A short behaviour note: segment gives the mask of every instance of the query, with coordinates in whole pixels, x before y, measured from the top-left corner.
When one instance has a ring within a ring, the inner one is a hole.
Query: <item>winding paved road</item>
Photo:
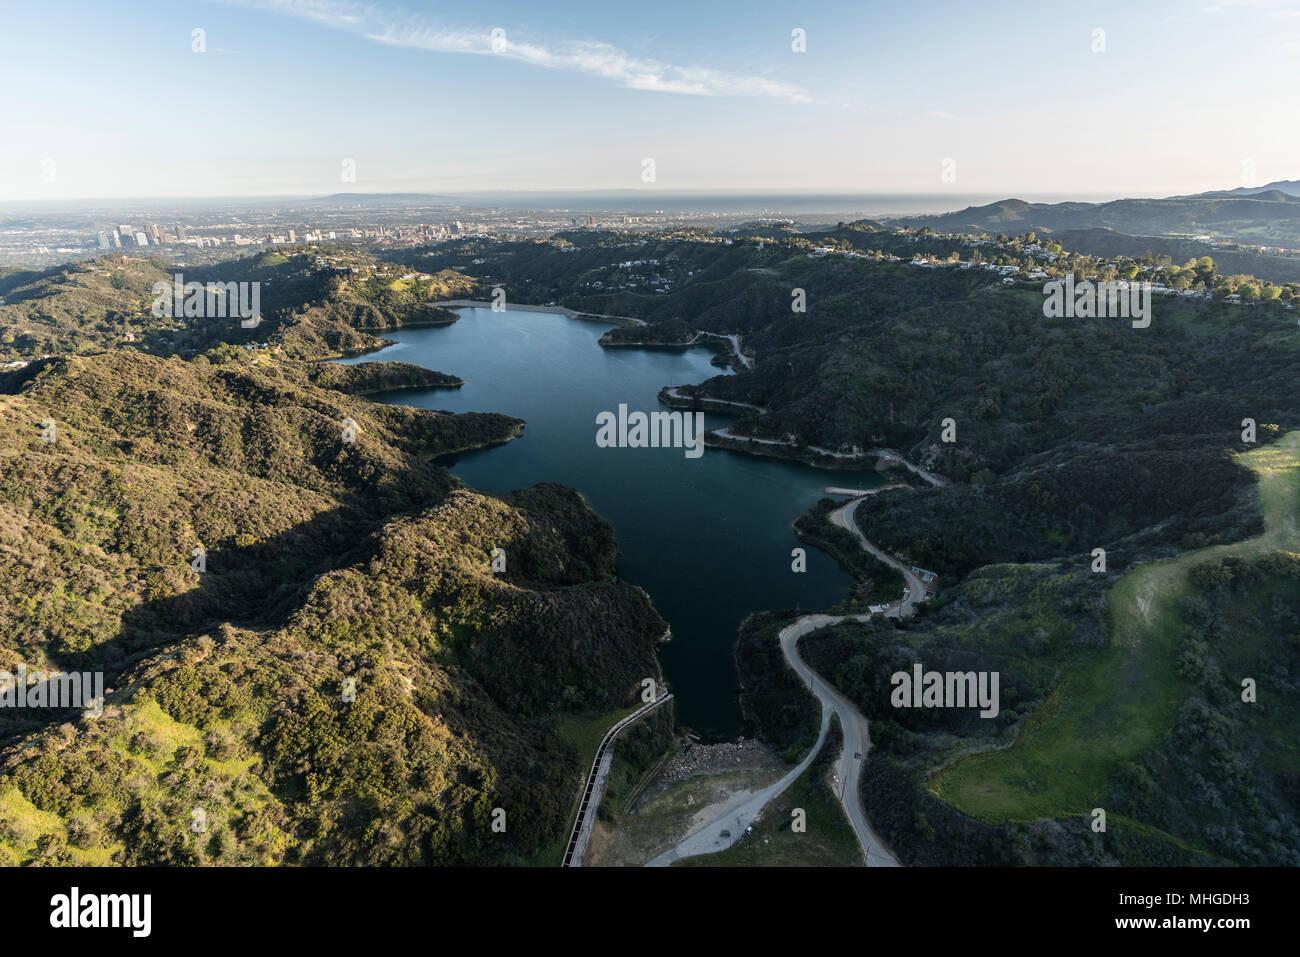
[[[854,517],[857,507],[863,500],[863,496],[849,502],[830,513],[829,518],[831,522],[854,533],[863,548],[878,559],[902,574],[906,583],[904,595],[896,605],[891,603],[889,611],[884,612],[885,617],[908,617],[912,612],[914,604],[925,600],[927,596],[926,587],[920,577],[913,572],[911,566],[906,565],[868,540],[857,524]]]
[[[800,448],[796,443],[774,439],[767,439],[733,433],[730,429],[723,427],[708,433],[730,439],[746,442],[753,442],[757,444],[795,448]],[[822,455],[840,459],[855,460],[864,458],[872,453],[850,452],[838,452],[815,446],[806,446],[806,450]]]
[[[721,851],[735,843],[767,804],[782,793],[807,769],[824,744],[832,712],[838,716],[844,742],[836,766],[840,803],[860,845],[868,866],[901,866],[897,859],[871,827],[860,797],[861,770],[871,746],[868,721],[850,700],[829,684],[799,656],[798,639],[818,629],[847,620],[866,621],[873,613],[849,616],[806,614],[780,631],[778,638],[785,660],[820,702],[822,710],[818,739],[803,760],[777,782],[735,805],[695,830],[673,848],[651,860],[647,866],[666,866],[681,858]],[[855,522],[856,509],[872,490],[856,497],[829,514],[831,522],[854,533],[863,548],[902,574],[907,584],[903,597],[878,613],[886,617],[905,618],[913,613],[915,605],[928,599],[925,585],[912,569],[869,541]],[[943,479],[900,461],[935,485],[946,484]]]
[[[836,779],[840,786],[839,800],[862,850],[867,866],[900,866],[899,862],[871,827],[860,798],[861,771],[871,745],[867,720],[850,701],[818,675],[799,655],[797,645],[799,638],[822,627],[844,621],[842,616],[812,615],[803,617],[780,632],[779,639],[786,660],[822,704],[822,733],[804,763],[808,764],[822,746],[829,715],[832,711],[838,716],[843,738],[843,745],[836,765]],[[857,620],[864,620],[871,615],[853,616]]]
[[[693,831],[673,848],[651,860],[646,866],[653,867],[667,866],[681,858],[719,852],[737,842],[744,834],[745,828],[750,825],[768,803],[787,789],[807,768],[820,750],[829,730],[830,710],[823,705],[820,729],[816,743],[800,764],[785,774],[780,780],[748,797],[742,793],[715,818]],[[729,833],[726,837],[721,836],[724,831]]]
[[[904,459],[896,453],[889,449],[877,449],[871,454],[876,454],[888,461],[896,461],[931,485],[937,487],[946,486],[950,484],[948,479],[925,470]]]
[[[712,397],[687,395],[680,392],[680,387],[666,387],[664,391],[669,397],[681,401],[692,401],[697,399],[701,402],[704,402],[753,410],[765,415],[768,411],[762,407],[748,403]]]

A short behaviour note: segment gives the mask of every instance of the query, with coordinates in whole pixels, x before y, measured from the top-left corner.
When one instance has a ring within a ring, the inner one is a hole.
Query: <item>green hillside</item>
[[[9,713],[0,733],[0,854],[13,863],[452,863],[525,861],[562,836],[584,767],[559,730],[563,714],[619,709],[633,702],[642,677],[660,675],[653,647],[666,627],[643,592],[614,578],[616,547],[610,530],[572,490],[546,485],[495,498],[468,491],[432,459],[516,436],[519,421],[496,414],[452,415],[379,404],[316,384],[320,368],[258,354],[222,362],[189,362],[118,352],[38,362],[11,376],[0,399],[0,581],[8,598],[0,604],[3,667],[104,671],[108,694],[102,718],[29,709]],[[508,574],[490,572],[490,551],[499,547],[509,554]],[[495,807],[508,814],[505,833],[490,829]],[[355,422],[355,442],[341,441],[343,419]],[[41,422],[56,422],[55,442],[43,442]],[[206,549],[204,572],[190,567],[197,547]],[[352,376],[329,376],[332,385],[349,387]]]

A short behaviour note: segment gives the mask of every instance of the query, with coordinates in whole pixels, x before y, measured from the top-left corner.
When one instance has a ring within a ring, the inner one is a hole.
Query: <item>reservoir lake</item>
[[[466,385],[451,389],[408,389],[371,396],[378,401],[436,410],[500,412],[527,420],[523,435],[510,443],[439,460],[471,488],[497,494],[549,481],[577,488],[595,511],[613,525],[620,553],[618,576],[645,589],[672,630],[672,641],[660,646],[660,658],[675,701],[677,721],[702,735],[733,738],[742,730],[733,657],[739,623],[751,612],[780,608],[824,609],[850,596],[852,580],[827,554],[798,542],[790,523],[823,496],[826,485],[879,486],[875,471],[837,471],[708,447],[700,458],[686,458],[683,448],[603,448],[596,446],[597,414],[627,404],[629,412],[665,410],[656,397],[661,387],[697,383],[720,372],[710,362],[713,349],[602,348],[596,339],[614,325],[550,313],[464,308],[456,324],[384,333],[395,345],[341,362],[402,361],[458,376]],[[807,572],[793,573],[791,550],[806,547]],[[732,416],[704,413],[708,430],[727,424]]]

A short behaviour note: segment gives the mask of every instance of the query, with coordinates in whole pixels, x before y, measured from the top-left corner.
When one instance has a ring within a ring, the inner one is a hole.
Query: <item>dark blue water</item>
[[[820,498],[826,485],[878,485],[875,472],[838,472],[714,449],[693,460],[674,448],[598,448],[596,414],[625,402],[631,410],[662,410],[656,396],[663,386],[697,382],[716,374],[707,349],[676,350],[604,349],[596,341],[608,325],[543,313],[469,309],[451,326],[388,333],[398,344],[351,361],[401,360],[459,376],[467,383],[460,389],[408,390],[377,396],[378,400],[431,409],[502,412],[528,420],[523,437],[512,442],[443,461],[472,488],[501,493],[549,480],[575,487],[614,528],[620,550],[619,576],[644,588],[672,629],[673,639],[660,650],[665,674],[675,692],[678,721],[704,733],[735,736],[741,727],[732,654],[740,621],[752,611],[796,606],[811,610],[828,607],[849,596],[852,579],[821,551],[807,548],[807,573],[791,572],[791,550],[800,545],[789,524]],[[727,423],[729,416],[705,415],[708,429]]]

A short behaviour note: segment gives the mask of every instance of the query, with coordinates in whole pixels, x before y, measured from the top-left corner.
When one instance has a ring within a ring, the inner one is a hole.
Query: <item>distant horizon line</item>
[[[656,187],[634,187],[494,189],[490,188],[445,192],[393,189],[380,191],[340,190],[333,192],[224,194],[171,194],[151,196],[91,196],[0,199],[0,207],[33,207],[84,204],[152,204],[174,202],[191,204],[253,202],[261,203],[326,201],[348,196],[372,200],[390,198],[425,198],[445,201],[441,205],[476,206],[489,199],[515,199],[567,197],[592,199],[606,197],[610,199],[633,198],[643,203],[657,195],[666,200],[689,198],[764,199],[768,198],[833,199],[839,201],[858,199],[901,201],[912,199],[937,200],[949,195],[956,201],[978,199],[1064,202],[1063,197],[1076,197],[1078,201],[1097,202],[1126,200],[1180,198],[1215,192],[1231,193],[1238,189],[1263,190],[1275,184],[1296,182],[1285,179],[1250,187],[1222,187],[1180,192],[1033,190],[985,190],[962,192],[950,188],[926,192],[907,190],[864,191],[859,188],[840,187],[818,188],[807,187],[707,188],[687,188],[671,191]],[[507,204],[490,201],[487,205],[501,206]]]
[[[675,190],[612,187],[583,189],[549,188],[525,189],[478,189],[453,192],[439,192],[419,190],[391,190],[375,191],[341,190],[330,193],[171,194],[151,196],[91,196],[0,199],[0,206],[25,204],[166,202],[171,201],[200,202],[253,200],[264,201],[309,201],[351,196],[370,198],[401,197],[424,197],[447,200],[458,200],[491,196],[607,196],[614,197],[633,196],[643,201],[657,194],[667,198],[677,197],[712,196],[736,198],[793,197],[859,197],[897,199],[920,198],[932,199],[948,196],[959,199],[969,197],[998,197],[1004,199],[1015,199],[1027,196],[1057,196],[1104,197],[1139,199],[1164,198],[1175,195],[1109,190],[1078,192],[1066,190],[1030,190],[1012,191],[986,190],[963,192],[947,189],[926,192],[911,190],[866,191],[848,188],[762,188],[746,189],[724,188],[694,188]]]

